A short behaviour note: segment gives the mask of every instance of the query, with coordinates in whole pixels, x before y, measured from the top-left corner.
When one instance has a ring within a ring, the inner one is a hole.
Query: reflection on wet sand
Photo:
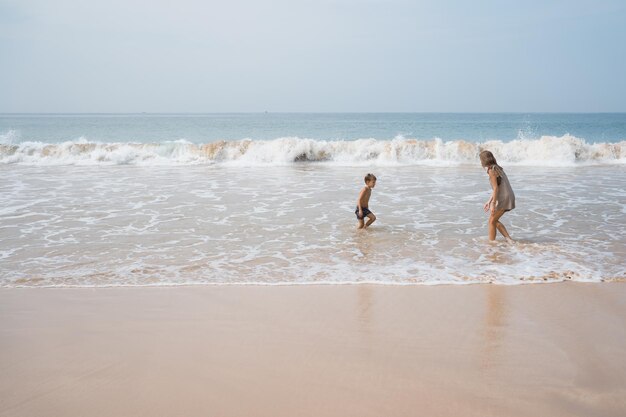
[[[500,349],[503,342],[503,334],[506,327],[507,311],[505,303],[506,301],[504,292],[507,288],[497,285],[489,285],[486,289],[486,306],[484,336],[484,349],[480,349],[483,355],[481,365],[483,369],[489,369],[494,368],[497,364],[501,355]]]

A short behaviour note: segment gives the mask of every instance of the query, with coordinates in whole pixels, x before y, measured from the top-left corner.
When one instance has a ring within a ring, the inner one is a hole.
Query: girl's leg
[[[512,239],[511,238],[503,224],[499,221],[500,217],[505,213],[505,210],[497,210],[492,214],[490,216],[488,226],[488,230],[489,240],[493,241],[496,237],[496,230],[500,231],[501,234],[508,240]]]
[[[512,239],[509,234],[504,225],[499,220],[496,226],[497,228],[497,229],[508,241],[512,241]]]

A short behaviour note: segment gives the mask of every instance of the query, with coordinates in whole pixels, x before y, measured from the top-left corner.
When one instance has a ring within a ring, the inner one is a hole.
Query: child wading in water
[[[491,197],[484,206],[485,212],[490,212],[488,227],[489,240],[493,241],[496,237],[496,229],[505,237],[508,242],[513,242],[505,227],[499,220],[504,213],[515,208],[515,196],[506,175],[503,170],[498,164],[494,156],[490,151],[484,150],[479,155],[482,167],[486,169],[493,191]]]
[[[365,184],[366,184],[360,192],[357,202],[357,206],[355,212],[358,220],[358,224],[357,229],[363,229],[368,227],[376,220],[376,216],[369,210],[368,205],[371,194],[371,190],[375,187],[376,183],[376,178],[373,174],[369,173],[364,177]],[[366,216],[368,219],[367,223],[363,223]]]

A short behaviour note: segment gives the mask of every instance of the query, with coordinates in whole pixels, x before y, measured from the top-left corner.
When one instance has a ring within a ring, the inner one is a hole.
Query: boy
[[[368,205],[371,194],[371,190],[375,187],[376,183],[376,178],[373,174],[369,173],[364,177],[365,185],[359,195],[357,202],[357,206],[355,212],[359,223],[358,224],[357,229],[364,229],[368,227],[376,220],[376,216],[368,209]],[[364,223],[364,217],[368,217],[367,223]]]

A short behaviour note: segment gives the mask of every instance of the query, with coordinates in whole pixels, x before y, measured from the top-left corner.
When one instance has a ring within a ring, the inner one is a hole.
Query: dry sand
[[[584,284],[564,283],[544,285],[503,286],[489,285],[453,286],[350,286],[122,288],[100,289],[0,289],[0,416],[75,417],[104,416],[383,416],[603,416],[626,416],[626,283]]]

